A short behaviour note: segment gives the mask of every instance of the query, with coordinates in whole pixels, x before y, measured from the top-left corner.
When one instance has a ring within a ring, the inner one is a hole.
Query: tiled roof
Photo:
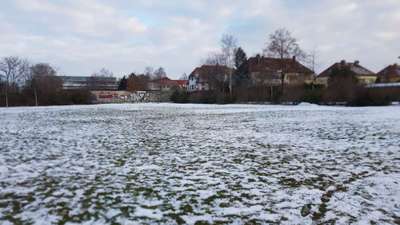
[[[227,67],[228,66],[218,65],[203,65],[200,67],[195,68],[193,72],[189,75],[198,77],[203,80],[207,80],[210,76],[220,76],[228,74],[233,70]]]
[[[174,80],[174,82],[175,82],[180,86],[185,86],[187,84],[187,80]]]
[[[356,75],[354,76],[375,76],[377,75],[373,72],[360,65],[359,62],[349,63],[344,61],[333,64],[331,67],[330,67],[321,73],[318,77],[329,77],[331,74],[332,69],[336,67],[347,66],[349,67],[351,71]]]
[[[400,66],[397,64],[392,65],[388,66],[377,74],[378,76],[386,79],[391,78],[400,78]]]
[[[283,69],[287,73],[313,74],[314,72],[310,69],[303,65],[298,61],[294,58],[287,58],[283,59],[266,57],[257,56],[255,57],[249,58],[248,63],[249,67],[249,71],[250,73],[255,72],[268,72],[272,74],[276,73]]]
[[[167,77],[162,77],[164,78],[157,79],[152,81],[152,83],[153,83],[163,86],[182,86],[186,85],[187,81],[185,80],[172,80]]]

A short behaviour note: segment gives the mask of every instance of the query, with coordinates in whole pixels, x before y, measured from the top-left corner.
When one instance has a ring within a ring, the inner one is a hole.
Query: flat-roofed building
[[[114,91],[118,89],[118,83],[116,78],[114,77],[99,77],[91,76],[93,77],[75,76],[61,76],[60,78],[62,79],[63,83],[63,89],[66,90],[80,90],[84,89],[91,90],[105,90]]]

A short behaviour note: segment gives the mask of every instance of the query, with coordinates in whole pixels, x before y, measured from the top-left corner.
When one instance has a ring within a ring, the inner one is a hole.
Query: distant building
[[[179,88],[182,89],[187,90],[188,82],[188,80],[174,80],[174,81]]]
[[[60,78],[62,79],[63,83],[63,89],[66,90],[81,90],[83,89],[97,91],[97,90],[101,91],[106,90],[113,91],[118,89],[118,83],[116,78],[114,77],[92,77],[72,76],[61,76]]]
[[[6,79],[3,75],[0,75],[0,82],[4,82]]]
[[[385,68],[377,74],[377,79],[376,83],[399,83],[400,81],[400,66],[397,64],[392,64],[394,65],[390,65]]]
[[[148,85],[148,89],[152,91],[169,91],[175,89],[186,89],[187,85],[187,81],[185,80],[172,80],[167,77],[164,77],[162,78],[150,81]]]
[[[271,86],[276,86],[281,85],[282,81],[282,73],[286,74],[285,75],[284,84],[294,85],[298,85],[306,83],[312,83],[314,76],[314,72],[299,62],[296,57],[283,59],[266,57],[258,55],[255,57],[249,58],[248,63],[249,74],[252,81],[254,85],[259,85],[259,84]]]
[[[193,72],[189,75],[188,79],[187,88],[188,92],[204,91],[208,91],[213,89],[214,88],[213,84],[216,82],[228,82],[229,80],[229,76],[233,71],[229,68],[225,66],[219,65],[203,65],[203,66],[195,68]]]
[[[332,74],[333,69],[335,68],[348,67],[357,79],[360,84],[368,85],[371,84],[375,83],[377,79],[377,75],[373,72],[360,65],[360,61],[356,61],[352,63],[346,62],[345,60],[341,60],[343,61],[334,64],[317,76],[316,81],[317,84],[319,84],[327,86],[329,82],[329,79]]]

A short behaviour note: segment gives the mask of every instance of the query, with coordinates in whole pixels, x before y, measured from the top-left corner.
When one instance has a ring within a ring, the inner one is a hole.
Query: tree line
[[[393,101],[400,101],[400,91],[397,89],[368,89],[357,80],[356,75],[348,66],[337,68],[332,72],[328,82],[328,87],[313,83],[297,85],[285,84],[287,66],[284,62],[284,59],[290,59],[294,58],[311,69],[315,74],[316,56],[316,51],[308,53],[301,48],[296,38],[285,28],[281,28],[270,34],[266,42],[265,47],[260,55],[273,58],[280,59],[280,68],[279,72],[280,82],[280,86],[275,86],[269,85],[264,82],[269,76],[260,76],[260,82],[254,83],[250,75],[247,55],[243,48],[239,46],[236,38],[232,35],[224,34],[221,39],[219,51],[210,53],[203,63],[210,65],[222,65],[233,69],[229,74],[229,78],[228,82],[224,80],[210,79],[211,87],[216,87],[209,91],[198,93],[189,93],[177,90],[171,97],[172,101],[182,103],[188,102],[201,103],[223,103],[246,102],[271,102],[275,103],[292,102],[308,102],[320,104],[330,104],[341,103],[354,106],[375,105],[386,105]]]
[[[281,87],[274,87],[274,96],[269,96],[268,88],[263,85],[261,81],[259,84],[254,84],[251,79],[248,66],[248,56],[242,47],[238,45],[237,38],[229,34],[224,34],[220,41],[220,50],[215,52],[211,52],[205,60],[203,60],[203,64],[210,65],[218,65],[233,68],[229,72],[229,77],[228,81],[215,79],[210,79],[211,86],[216,87],[209,91],[200,93],[189,94],[182,91],[176,91],[172,97],[172,100],[178,102],[194,102],[217,103],[247,102],[252,101],[272,101],[276,102],[285,100],[285,66],[283,63],[283,59],[291,58],[295,57],[300,61],[307,63],[312,62],[311,58],[316,56],[313,54],[306,54],[300,47],[296,38],[294,38],[288,30],[283,28],[277,30],[269,36],[266,45],[261,54],[265,56],[281,59],[281,68],[280,73],[281,83]],[[268,76],[260,77],[265,80]]]
[[[58,75],[56,70],[50,65],[46,63],[39,63],[31,65],[28,60],[17,57],[5,57],[0,60],[0,106],[30,106],[83,104],[91,103],[92,97],[88,90],[65,91],[62,87],[63,85],[62,80]],[[101,73],[107,73],[110,75],[107,71],[103,70]]]
[[[377,105],[386,104],[391,101],[400,100],[394,96],[400,96],[397,90],[384,91],[380,90],[370,90],[360,85],[352,71],[345,67],[335,69],[330,76],[328,87],[314,84],[290,85],[285,85],[286,74],[283,59],[295,57],[314,71],[316,62],[316,52],[308,54],[301,48],[296,38],[287,30],[283,28],[270,34],[260,55],[281,59],[279,74],[281,82],[279,86],[264,85],[267,76],[261,76],[261,82],[254,84],[249,73],[248,57],[244,49],[238,44],[238,40],[232,35],[226,34],[221,37],[219,50],[211,53],[203,60],[202,64],[213,65],[219,65],[231,68],[228,73],[228,79],[218,79],[210,76],[210,84],[213,88],[209,91],[191,94],[184,90],[175,90],[171,97],[172,102],[217,103],[252,102],[272,102],[276,103],[305,101],[315,103],[346,102],[351,105]],[[0,106],[13,106],[26,105],[30,106],[47,105],[86,104],[91,103],[93,99],[89,90],[64,91],[62,87],[62,81],[56,69],[46,63],[31,64],[28,60],[17,57],[5,57],[0,60]],[[156,68],[146,67],[144,73],[138,74],[132,73],[119,79],[118,89],[133,92],[147,90],[150,82],[167,76],[164,67]],[[102,69],[91,76],[113,77],[113,73],[106,69]],[[187,75],[183,74],[181,79],[187,79]]]

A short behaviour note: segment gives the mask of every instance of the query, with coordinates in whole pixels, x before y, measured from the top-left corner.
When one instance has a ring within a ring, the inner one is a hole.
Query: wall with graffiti
[[[152,91],[139,91],[131,93],[132,92],[122,91],[92,91],[91,93],[93,94],[94,98],[94,103],[102,104],[103,103],[135,103],[156,102],[168,102],[171,94],[170,92]]]

